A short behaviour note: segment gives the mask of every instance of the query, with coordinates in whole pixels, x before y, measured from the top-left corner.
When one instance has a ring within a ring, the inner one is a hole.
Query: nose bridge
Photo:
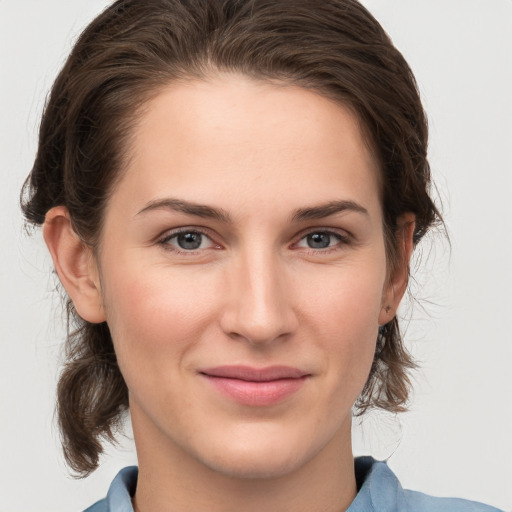
[[[286,334],[290,334],[294,330],[296,321],[292,306],[290,292],[287,286],[283,262],[279,255],[269,247],[260,246],[256,249],[241,251],[232,268],[231,283],[231,292],[228,305],[223,318],[223,329],[231,335],[236,335],[244,338],[252,343],[261,343],[270,342]]]

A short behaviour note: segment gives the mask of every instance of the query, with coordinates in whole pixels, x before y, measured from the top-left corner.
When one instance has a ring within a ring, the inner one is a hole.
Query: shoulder
[[[135,492],[138,474],[138,468],[134,465],[123,469],[119,472],[112,482],[110,486],[106,497],[88,508],[83,512],[133,512],[131,499]]]
[[[84,512],[108,512],[108,507],[107,503],[106,498],[97,502],[91,506],[84,510]]]
[[[502,512],[495,508],[478,502],[455,498],[440,498],[431,496],[418,492],[405,490],[404,494],[408,509],[418,512],[439,512],[443,511],[458,512]]]
[[[359,491],[353,503],[347,512],[444,512],[501,512],[496,508],[472,501],[454,498],[442,498],[430,496],[414,491],[404,490],[397,478],[385,462],[376,461],[370,457],[360,457],[355,460],[355,468]]]

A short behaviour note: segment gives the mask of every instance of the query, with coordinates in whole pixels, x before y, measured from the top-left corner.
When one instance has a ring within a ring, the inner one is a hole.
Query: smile
[[[246,366],[224,366],[200,370],[199,374],[205,378],[217,391],[241,404],[251,406],[270,406],[278,403],[297,392],[311,375],[297,368],[282,366],[273,366],[265,368],[254,368]]]

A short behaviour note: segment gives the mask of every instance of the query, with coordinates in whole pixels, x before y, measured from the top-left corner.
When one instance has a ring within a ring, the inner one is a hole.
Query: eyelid
[[[200,234],[209,239],[214,248],[221,248],[221,245],[215,241],[214,237],[209,229],[207,228],[196,226],[183,226],[181,227],[167,230],[156,238],[156,243],[164,248],[164,249],[175,252],[179,254],[194,254],[205,250],[206,249],[186,250],[175,247],[168,243],[169,240],[183,233],[195,232]]]
[[[219,249],[223,246],[216,241],[217,236],[211,229],[200,226],[190,225],[169,229],[155,238],[155,243],[162,246],[164,249],[178,253],[195,254],[213,247],[193,250],[181,250],[177,247],[167,243],[170,239],[182,233],[192,232],[196,232],[208,238],[215,248]],[[291,245],[293,249],[299,242],[309,235],[315,233],[321,233],[330,235],[336,237],[340,242],[333,246],[321,249],[303,247],[299,249],[304,249],[316,253],[326,253],[333,250],[338,250],[342,246],[346,246],[354,241],[353,235],[344,229],[330,227],[316,226],[301,231],[295,238]]]
[[[295,238],[298,241],[311,234],[316,233],[323,233],[333,235],[347,241],[353,240],[353,235],[345,229],[329,227],[320,226],[316,227],[308,228],[300,232]]]
[[[316,233],[327,234],[336,237],[339,241],[339,243],[326,248],[313,248],[307,247],[299,248],[316,253],[324,253],[339,249],[339,246],[345,246],[353,242],[353,236],[348,232],[346,230],[334,228],[329,228],[320,226],[318,227],[310,228],[302,232],[295,238],[295,242],[293,242],[291,246],[295,246],[305,238],[310,235]]]

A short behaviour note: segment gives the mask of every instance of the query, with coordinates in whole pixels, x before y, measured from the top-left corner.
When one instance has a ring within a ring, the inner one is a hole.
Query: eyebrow
[[[186,214],[204,218],[211,218],[226,223],[231,223],[232,219],[226,211],[205,205],[172,198],[166,198],[164,199],[151,201],[140,211],[136,214],[138,215],[155,210],[170,210],[180,212]]]
[[[299,221],[320,219],[339,213],[347,211],[359,213],[369,217],[368,210],[361,205],[353,201],[347,200],[342,200],[338,201],[333,201],[316,206],[297,209],[292,218],[295,221]]]
[[[155,210],[170,210],[194,216],[214,219],[226,223],[233,223],[232,218],[225,210],[212,207],[205,205],[173,198],[166,198],[149,202],[137,215],[143,214]],[[363,214],[369,216],[367,209],[354,201],[346,200],[341,200],[337,201],[332,201],[315,206],[296,209],[292,216],[292,221],[298,222],[308,220],[320,219],[342,212],[349,211]]]

